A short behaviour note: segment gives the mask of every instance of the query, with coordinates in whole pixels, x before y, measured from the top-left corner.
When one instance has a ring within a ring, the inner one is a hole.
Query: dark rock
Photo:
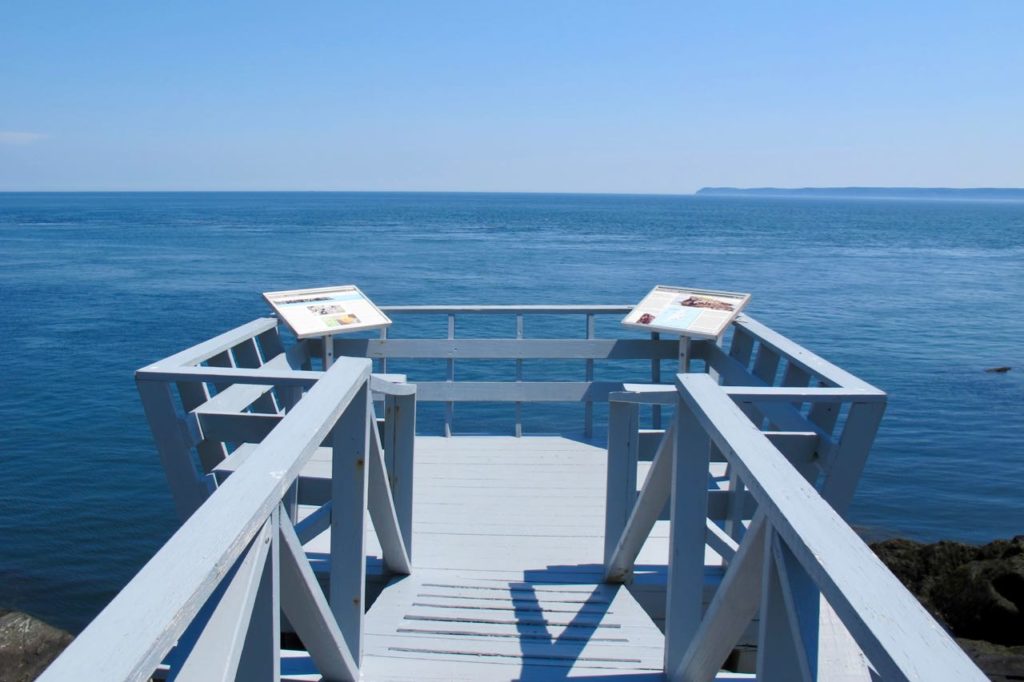
[[[947,628],[980,668],[994,680],[1024,680],[1024,534],[1007,541],[996,541],[983,546],[975,546],[952,542],[943,542],[927,545],[906,540],[888,540],[870,545],[877,555],[937,620]]]
[[[904,540],[891,540],[871,545],[876,553],[890,569],[927,608],[958,637],[986,641],[1007,646],[1024,645],[1024,535],[1009,541],[998,541],[979,547],[947,541],[926,545]]]
[[[1012,682],[1024,680],[1024,646],[1014,647],[1006,647],[982,641],[966,639],[956,639],[958,643],[978,667],[982,669],[989,678],[996,682]]]
[[[991,373],[1004,373],[1009,372],[1012,368],[1008,366],[1001,366],[999,367],[995,367],[986,369],[985,371]]]
[[[69,633],[50,626],[24,613],[4,611],[0,610],[0,682],[28,682],[35,679],[67,646],[74,639]]]

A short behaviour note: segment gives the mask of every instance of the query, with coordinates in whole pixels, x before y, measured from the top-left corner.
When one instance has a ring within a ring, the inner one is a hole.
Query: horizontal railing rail
[[[653,341],[646,339],[395,339],[338,339],[334,341],[335,355],[351,355],[375,358],[436,359],[456,358],[461,359],[547,359],[554,360],[677,359],[679,341]]]
[[[390,314],[545,314],[625,314],[632,310],[633,305],[579,305],[575,304],[559,305],[430,305],[408,306],[382,306],[383,311]]]
[[[847,371],[824,359],[747,315],[741,313],[735,324],[734,343],[739,335],[739,346],[745,350],[736,353],[733,357],[742,357],[748,344],[743,337],[748,336],[765,351],[765,357],[754,360],[757,366],[765,367],[772,364],[772,356],[785,357],[788,361],[787,385],[796,385],[803,381],[803,375],[815,378],[829,386],[840,386],[849,390],[862,390],[866,392],[879,392],[876,388]]]
[[[593,435],[594,405],[605,401],[609,392],[621,390],[621,383],[594,381],[595,362],[611,360],[641,360],[650,362],[650,380],[656,383],[661,381],[661,361],[667,360],[679,361],[679,340],[661,340],[656,332],[648,339],[624,338],[597,338],[596,317],[604,315],[626,315],[633,307],[629,305],[444,305],[440,306],[385,306],[381,309],[394,318],[404,315],[445,316],[447,320],[447,339],[393,338],[398,325],[381,331],[380,339],[356,339],[336,337],[331,346],[334,357],[345,355],[372,358],[379,361],[382,372],[387,372],[389,360],[442,360],[447,364],[444,381],[416,381],[420,402],[440,402],[445,404],[444,433],[449,436],[454,432],[454,404],[461,402],[515,402],[514,434],[521,437],[523,431],[523,405],[529,403],[584,403],[583,432],[587,438]],[[534,315],[582,316],[582,338],[525,338],[525,320]],[[510,339],[456,338],[457,319],[466,316],[509,316],[514,318],[514,327],[509,325]],[[515,374],[504,381],[456,381],[456,360],[505,360],[515,361]],[[579,361],[583,363],[582,381],[529,381],[524,376],[524,360]],[[655,426],[660,425],[660,407],[652,411]]]
[[[175,679],[261,679],[280,667],[280,612],[284,612],[317,668],[327,679],[356,680],[359,674],[365,594],[365,514],[370,513],[388,565],[398,573],[410,572],[411,497],[397,504],[390,483],[395,471],[410,478],[402,483],[411,492],[412,448],[405,448],[402,463],[389,469],[372,410],[369,360],[341,359],[310,388],[306,398],[291,408],[261,442],[55,662],[40,679],[51,680],[90,678],[145,680],[162,664]],[[330,501],[301,522],[288,494],[308,461],[324,441],[331,443],[333,472]],[[302,548],[303,541],[328,528],[331,532],[329,597],[325,597]],[[411,442],[409,432],[385,435]]]

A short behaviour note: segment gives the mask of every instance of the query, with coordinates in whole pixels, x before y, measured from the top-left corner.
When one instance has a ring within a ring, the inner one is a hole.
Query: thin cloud
[[[47,134],[31,132],[15,131],[0,131],[0,144],[13,145],[26,145],[48,138]]]

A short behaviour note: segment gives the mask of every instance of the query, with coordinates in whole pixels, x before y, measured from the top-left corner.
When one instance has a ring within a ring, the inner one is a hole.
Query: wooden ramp
[[[558,437],[466,437],[417,437],[414,511],[413,575],[392,581],[370,609],[366,622],[363,674],[365,680],[447,680],[662,679],[663,634],[624,587],[601,584],[606,453],[603,449]]]

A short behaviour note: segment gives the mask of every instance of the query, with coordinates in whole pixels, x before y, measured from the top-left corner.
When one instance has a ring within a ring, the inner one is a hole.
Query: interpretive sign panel
[[[658,285],[621,321],[624,326],[674,334],[699,339],[716,339],[747,304],[751,294],[714,291]]]
[[[387,327],[392,321],[373,304],[359,288],[354,285],[341,286],[263,293],[264,297],[282,319],[300,339]]]

